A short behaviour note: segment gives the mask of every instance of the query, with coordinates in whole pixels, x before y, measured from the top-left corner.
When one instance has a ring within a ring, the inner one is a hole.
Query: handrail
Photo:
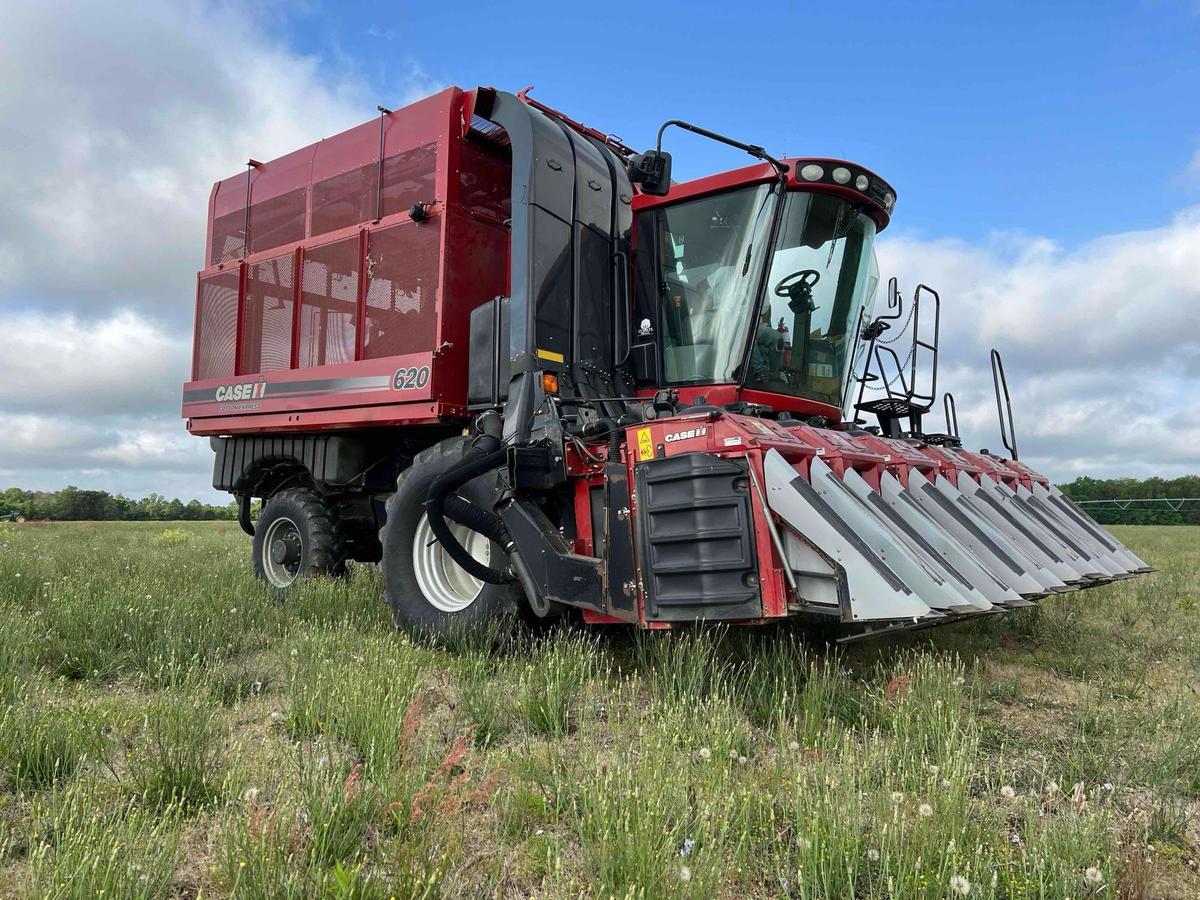
[[[1014,461],[1019,460],[1014,427],[1011,400],[1001,357],[999,352],[994,347],[990,352],[991,364],[995,395],[1000,426],[1001,439],[1004,446]],[[1003,392],[1003,402],[1000,396]]]

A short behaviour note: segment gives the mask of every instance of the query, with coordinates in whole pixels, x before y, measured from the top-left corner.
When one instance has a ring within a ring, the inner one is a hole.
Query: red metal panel
[[[363,359],[374,359],[433,349],[436,329],[436,306],[441,264],[438,227],[433,223],[421,224],[410,222],[371,231],[369,235],[368,276],[363,347]]]
[[[242,327],[242,347],[243,357],[238,371],[243,374],[290,369],[294,293],[293,284],[294,255],[290,253],[248,265]]]
[[[434,375],[437,395],[448,402],[466,403],[470,311],[495,297],[506,294],[508,273],[508,231],[501,226],[451,210],[446,213],[446,251],[453,264],[446,267],[441,302],[439,345]]]
[[[209,265],[217,265],[239,259],[245,255],[245,214],[243,208],[215,218],[210,229],[210,250]]]
[[[436,197],[435,183],[438,159],[438,147],[436,143],[429,143],[385,158],[383,168],[382,216],[408,211],[414,203],[433,201]]]
[[[376,214],[378,164],[374,161],[365,165],[314,183],[312,190],[312,234],[316,236],[374,219]]]
[[[461,148],[461,160],[459,176],[459,202],[471,214],[501,223],[511,217],[511,167],[504,159],[469,142],[464,142]]]
[[[359,240],[357,236],[306,249],[304,253],[297,366],[307,367],[353,362],[355,355],[359,266]]]
[[[233,376],[235,372],[235,347],[237,336],[239,272],[234,269],[199,278],[196,352],[194,368],[196,380]]]
[[[305,236],[305,210],[307,193],[304,186],[269,199],[253,200],[250,210],[250,252],[254,253],[301,241]]]

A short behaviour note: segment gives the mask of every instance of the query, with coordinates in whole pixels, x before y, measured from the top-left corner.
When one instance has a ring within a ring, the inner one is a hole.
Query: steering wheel
[[[789,308],[794,312],[798,313],[802,311],[811,312],[819,308],[812,303],[812,288],[819,282],[821,275],[816,269],[805,269],[793,273],[785,277],[777,283],[774,289],[774,295],[789,298]]]

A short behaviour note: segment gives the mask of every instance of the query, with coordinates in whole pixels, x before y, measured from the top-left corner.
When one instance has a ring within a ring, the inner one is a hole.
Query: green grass
[[[701,628],[659,633],[565,628],[539,635],[464,637],[450,650],[431,649],[392,631],[375,570],[357,566],[349,579],[314,581],[281,603],[250,576],[247,541],[234,525],[216,523],[0,524],[0,896],[504,897],[945,898],[963,878],[973,897],[1200,897],[1200,528],[1118,528],[1118,535],[1162,570],[1152,576],[1047,601],[1040,609],[834,650],[788,629]]]

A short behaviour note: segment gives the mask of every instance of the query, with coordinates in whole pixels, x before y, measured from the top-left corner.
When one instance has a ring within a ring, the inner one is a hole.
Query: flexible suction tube
[[[431,531],[454,561],[472,576],[489,583],[500,584],[511,582],[516,578],[511,567],[498,568],[480,563],[466,550],[452,532],[446,520],[452,520],[482,534],[499,545],[507,553],[511,554],[514,542],[502,520],[495,514],[457,496],[453,492],[471,480],[497,468],[505,462],[506,453],[494,437],[484,435],[479,438],[476,445],[470,449],[470,456],[434,480],[428,492],[425,507]]]

